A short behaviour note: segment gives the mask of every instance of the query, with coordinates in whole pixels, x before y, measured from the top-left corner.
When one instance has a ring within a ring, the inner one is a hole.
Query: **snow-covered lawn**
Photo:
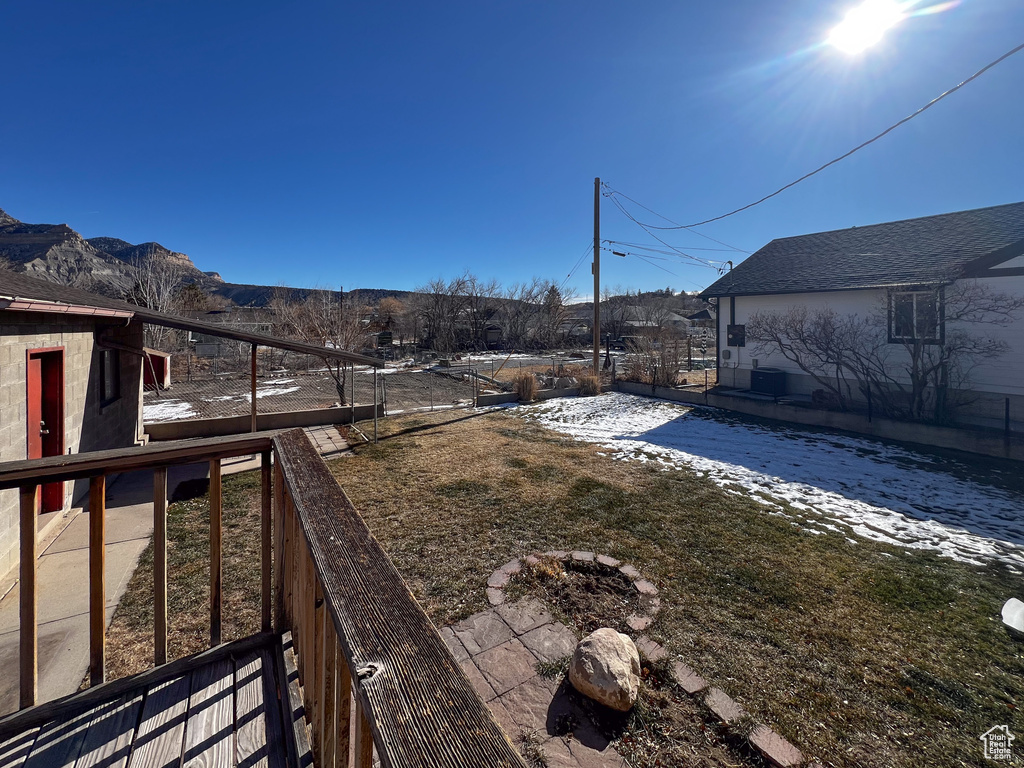
[[[667,467],[688,467],[704,475],[729,492],[750,496],[764,503],[769,511],[787,516],[809,534],[832,530],[904,547],[933,550],[963,562],[999,561],[1014,569],[1024,569],[1024,496],[1010,474],[979,459],[958,461],[867,439],[784,426],[765,426],[713,409],[694,407],[619,393],[592,398],[563,398],[516,411],[524,417],[567,435],[607,447],[615,458],[658,462]]]

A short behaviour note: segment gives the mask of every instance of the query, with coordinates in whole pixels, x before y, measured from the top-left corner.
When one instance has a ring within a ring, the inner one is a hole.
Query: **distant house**
[[[743,389],[751,387],[751,371],[768,366],[785,370],[786,392],[809,394],[821,386],[780,353],[760,349],[748,338],[746,324],[755,313],[783,313],[794,307],[812,310],[827,307],[842,315],[887,317],[893,375],[899,376],[899,367],[907,363],[899,349],[917,341],[923,346],[943,344],[947,333],[953,330],[947,312],[949,297],[969,283],[1014,296],[1024,296],[1024,202],[774,240],[708,287],[700,296],[717,302],[719,381],[724,385]],[[1002,419],[1007,400],[1016,414],[1024,413],[1024,317],[1008,326],[984,325],[983,334],[1008,345],[1009,351],[996,359],[984,360],[970,373],[970,407],[963,411],[964,420]]]
[[[715,326],[715,316],[707,309],[703,309],[695,313],[685,316],[690,323],[690,329],[692,333],[695,330],[699,331],[706,328],[713,330]]]
[[[274,319],[272,310],[264,307],[225,307],[227,308],[205,311],[189,311],[183,315],[211,325],[226,326],[251,333],[270,335],[273,331]],[[215,334],[192,331],[187,337],[198,357],[224,357],[240,355],[240,344]]]
[[[143,325],[128,304],[0,269],[0,462],[135,445],[142,438],[142,363]],[[6,572],[17,560],[19,505],[17,491],[4,491],[0,493],[0,573]],[[40,508],[42,529],[77,497],[71,483],[42,486]],[[78,492],[83,493],[88,489],[84,482]]]

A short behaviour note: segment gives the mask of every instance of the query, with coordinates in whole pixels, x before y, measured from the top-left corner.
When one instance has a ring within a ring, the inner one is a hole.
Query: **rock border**
[[[505,589],[513,576],[521,572],[523,564],[537,565],[542,557],[549,557],[560,561],[595,562],[613,568],[629,578],[640,595],[641,613],[630,616],[626,622],[635,631],[642,632],[652,624],[661,606],[658,589],[653,583],[643,578],[638,569],[610,556],[584,551],[551,550],[510,561],[491,574],[487,581],[487,598],[493,608],[506,603]],[[677,685],[690,696],[698,699],[721,725],[729,726],[749,717],[745,709],[722,690],[711,685],[681,660],[672,660],[670,668]],[[801,751],[773,729],[761,723],[754,723],[747,740],[751,747],[776,768],[822,768],[818,761],[808,761]],[[647,660],[658,663],[670,656],[664,647],[644,635],[640,635],[635,640],[637,648]]]
[[[640,572],[634,567],[610,556],[584,551],[551,550],[546,552],[528,555],[521,560],[517,559],[508,562],[488,577],[486,590],[488,601],[493,608],[505,603],[506,597],[504,590],[513,576],[521,572],[524,563],[534,566],[540,562],[540,557],[549,557],[560,561],[595,562],[608,567],[618,569],[620,573],[628,577],[639,594],[641,611],[628,617],[627,622],[630,628],[637,632],[645,631],[653,622],[661,606],[658,589],[654,584],[643,578]],[[647,655],[653,661],[660,660]]]

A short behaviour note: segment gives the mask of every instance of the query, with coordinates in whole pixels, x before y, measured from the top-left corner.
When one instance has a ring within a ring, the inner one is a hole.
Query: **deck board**
[[[24,764],[31,751],[40,730],[38,726],[14,735],[0,742],[0,766],[7,768],[21,768]]]
[[[236,662],[235,686],[236,706],[236,762],[239,768],[269,768],[267,745],[266,704],[264,700],[263,667],[262,657],[257,653],[250,653]]]
[[[197,670],[193,673],[192,693],[189,700],[189,708],[182,762],[183,768],[226,768],[235,764],[234,740],[234,666],[230,660],[225,659]]]
[[[24,764],[24,768],[73,768],[81,751],[93,713],[88,711],[61,721],[52,721],[41,728],[33,746],[32,750]]]
[[[176,768],[180,764],[192,673],[153,685],[147,692],[140,723],[133,743],[129,768]]]
[[[0,768],[277,768],[308,763],[288,759],[295,751],[284,723],[291,723],[295,714],[282,708],[289,705],[287,694],[282,699],[277,658],[280,639],[269,636],[256,642],[247,638],[190,658],[196,661],[183,667],[180,660],[171,664],[163,677],[154,669],[140,675],[134,686],[131,677],[23,711],[4,720],[3,738],[0,742]]]
[[[121,697],[114,702],[112,707],[93,710],[94,716],[90,723],[88,732],[75,768],[125,768],[128,762],[144,698],[142,690]]]

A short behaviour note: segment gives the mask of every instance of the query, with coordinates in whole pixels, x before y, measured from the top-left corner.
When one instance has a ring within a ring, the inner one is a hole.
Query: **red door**
[[[27,362],[27,450],[29,459],[34,459],[64,454],[64,349],[59,349],[29,350]],[[58,511],[64,507],[64,482],[42,484],[40,512]]]

